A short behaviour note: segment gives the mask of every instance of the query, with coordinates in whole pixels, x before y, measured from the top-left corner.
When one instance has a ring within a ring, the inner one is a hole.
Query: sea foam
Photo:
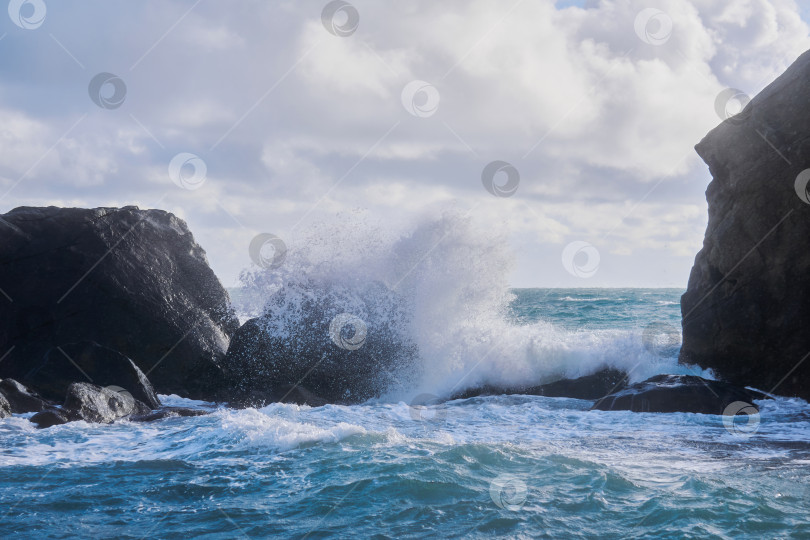
[[[509,315],[509,305],[513,298],[508,281],[514,258],[506,235],[495,227],[478,225],[469,217],[450,212],[437,217],[427,218],[395,232],[389,227],[374,227],[361,220],[348,218],[336,224],[319,225],[288,242],[287,256],[282,267],[265,270],[255,268],[242,274],[243,287],[239,309],[244,317],[259,315],[278,291],[285,288],[284,306],[273,306],[274,327],[269,330],[280,337],[303,321],[302,304],[313,301],[312,295],[331,294],[350,310],[355,297],[357,316],[384,317],[388,313],[397,313],[396,321],[387,321],[387,327],[418,348],[418,362],[394,372],[394,382],[383,399],[389,401],[407,400],[423,392],[446,398],[471,387],[490,385],[504,388],[538,384],[587,375],[609,366],[629,372],[631,381],[642,380],[658,373],[689,373],[709,375],[677,365],[675,357],[663,358],[643,346],[642,330],[568,330],[543,321],[518,326]],[[373,314],[369,312],[367,298],[372,285],[385,284]]]

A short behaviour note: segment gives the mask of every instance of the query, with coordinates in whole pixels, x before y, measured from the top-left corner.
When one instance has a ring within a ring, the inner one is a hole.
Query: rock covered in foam
[[[263,316],[246,322],[235,335],[222,365],[233,392],[226,398],[233,403],[258,404],[274,401],[282,401],[311,404],[338,403],[358,403],[381,395],[396,377],[395,372],[415,365],[416,350],[402,332],[408,321],[396,295],[380,283],[371,283],[359,289],[349,290],[308,282],[301,285],[289,285],[272,297]]]

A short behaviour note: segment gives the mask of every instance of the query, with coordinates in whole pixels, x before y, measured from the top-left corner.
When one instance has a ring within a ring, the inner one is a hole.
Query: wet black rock
[[[12,379],[5,379],[0,382],[0,394],[7,400],[10,405],[11,411],[15,414],[44,411],[50,404],[49,402],[17,381]]]
[[[507,387],[507,388],[488,386],[469,389],[454,395],[450,399],[463,399],[485,395],[520,394],[553,397],[573,398],[587,400],[596,400],[627,386],[627,374],[621,370],[610,368],[606,368],[596,373],[573,379],[563,379],[543,385],[533,386]]]
[[[810,334],[806,331],[810,316],[810,251],[806,248],[810,233],[810,201],[807,170],[810,165],[810,108],[807,95],[810,84],[810,53],[804,53],[787,71],[755,97],[742,112],[719,125],[695,147],[708,166],[713,178],[706,191],[709,218],[702,249],[697,255],[687,289],[681,300],[683,340],[679,361],[712,369],[719,378],[743,386],[752,386],[773,393],[810,399]]]
[[[657,375],[645,381],[631,385],[622,390],[599,399],[591,410],[613,411],[620,410],[638,412],[671,413],[680,412],[722,415],[730,405],[737,403],[753,404],[754,400],[768,398],[765,394],[724,382],[708,380],[700,377],[688,375]]]
[[[73,382],[89,382],[102,386],[119,386],[129,392],[134,398],[143,402],[153,408],[159,408],[160,402],[150,382],[139,368],[127,357],[113,350],[92,342],[69,343],[50,349],[26,376],[26,382],[39,391],[44,397],[56,401],[63,400],[68,388]]]
[[[205,254],[183,221],[163,210],[140,210],[136,207],[86,209],[21,207],[4,214],[0,220],[0,354],[6,354],[0,365],[0,377],[11,377],[27,384],[25,376],[39,365],[48,350],[81,341],[92,341],[126,355],[148,376],[157,391],[202,399],[210,397],[221,385],[222,375],[219,363],[238,324],[229,305],[229,297],[208,265]],[[72,381],[84,381],[82,374],[77,372]]]
[[[339,287],[321,286],[308,283],[282,289],[272,297],[263,316],[246,322],[235,335],[223,363],[230,394],[222,398],[229,402],[253,405],[274,401],[287,401],[310,404],[338,403],[349,404],[380,396],[396,379],[395,372],[413,367],[417,349],[399,332],[406,325],[396,295],[382,284],[372,283],[362,290],[345,291]]]
[[[71,420],[67,413],[60,408],[54,407],[48,407],[43,411],[33,415],[30,419],[31,422],[37,425],[37,427],[42,429],[64,424],[70,422]]]
[[[12,411],[11,406],[8,400],[0,393],[0,418],[4,418],[8,417],[12,415]]]
[[[70,420],[83,420],[94,423],[110,423],[118,419],[133,415],[142,415],[147,414],[151,411],[145,404],[135,399],[128,392],[116,387],[101,387],[87,383],[74,383],[69,386],[63,409]]]
[[[134,422],[150,422],[173,417],[192,417],[210,414],[210,411],[179,407],[163,407],[158,410],[152,411],[148,413],[132,415],[127,419]]]

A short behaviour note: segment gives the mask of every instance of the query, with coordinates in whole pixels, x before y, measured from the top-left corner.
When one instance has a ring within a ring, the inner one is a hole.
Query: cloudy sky
[[[720,120],[715,98],[729,87],[752,97],[809,47],[810,10],[791,0],[537,0],[340,2],[241,0],[225,3],[212,0],[96,1],[11,0],[0,33],[0,212],[22,205],[124,206],[167,209],[186,219],[224,284],[235,285],[239,271],[251,264],[247,246],[258,233],[273,233],[293,246],[307,228],[353,213],[406,231],[410,223],[452,209],[479,223],[506,230],[518,262],[511,281],[514,286],[684,286],[707,221],[704,191],[711,176],[692,148]],[[496,169],[488,191],[481,174]],[[732,114],[740,100],[731,100],[722,114]]]

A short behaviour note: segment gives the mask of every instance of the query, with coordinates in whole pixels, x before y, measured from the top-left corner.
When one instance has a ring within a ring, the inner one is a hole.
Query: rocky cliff
[[[810,199],[807,188],[810,172],[804,173],[810,166],[810,53],[805,53],[781,76],[752,100],[743,111],[715,128],[695,148],[708,165],[713,178],[706,192],[709,208],[709,220],[702,249],[697,255],[681,305],[683,318],[683,344],[680,361],[712,368],[719,377],[737,384],[753,386],[765,391],[810,399],[810,274]]]

